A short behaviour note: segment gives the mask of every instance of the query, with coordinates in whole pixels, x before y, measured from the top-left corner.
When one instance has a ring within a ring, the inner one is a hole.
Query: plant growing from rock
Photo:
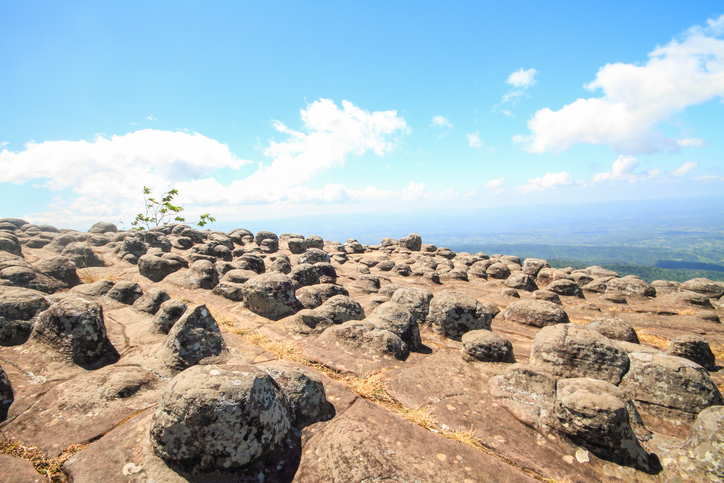
[[[143,190],[145,214],[139,213],[131,224],[137,230],[143,230],[167,224],[172,221],[181,223],[185,223],[186,219],[179,214],[185,210],[182,206],[173,204],[174,197],[178,194],[178,190],[172,188],[168,191],[162,193],[160,201],[153,197],[152,193],[150,188],[144,186]],[[208,223],[217,221],[210,214],[206,213],[201,215],[198,221],[193,223],[202,228]]]

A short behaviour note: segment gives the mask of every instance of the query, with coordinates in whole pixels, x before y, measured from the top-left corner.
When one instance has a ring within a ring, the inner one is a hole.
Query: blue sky
[[[141,209],[143,185],[159,192],[175,187],[190,218],[208,211],[222,222],[327,213],[396,212],[433,208],[461,211],[494,206],[717,195],[724,192],[724,9],[721,2],[422,2],[0,2],[0,216],[19,216],[35,222],[82,228],[100,219],[128,224]]]

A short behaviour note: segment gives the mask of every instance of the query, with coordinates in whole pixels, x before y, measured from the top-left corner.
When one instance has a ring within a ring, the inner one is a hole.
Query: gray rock
[[[538,290],[533,293],[533,298],[537,300],[541,300],[550,302],[555,304],[561,306],[563,305],[558,294],[547,290]]]
[[[277,235],[271,232],[267,231],[260,231],[255,234],[254,241],[258,246],[261,246],[263,240],[272,240],[278,244],[278,239]]]
[[[70,243],[63,248],[61,255],[66,258],[78,268],[95,267],[104,267],[105,263],[102,257],[97,254],[91,247],[91,246],[82,242],[75,243]]]
[[[287,241],[287,246],[289,250],[292,254],[300,254],[305,252],[307,248],[305,239],[292,238]]]
[[[151,288],[133,303],[133,309],[153,315],[157,313],[163,303],[169,300],[171,298],[165,290],[156,288]]]
[[[206,306],[202,304],[188,310],[184,314],[171,328],[166,338],[157,351],[158,356],[165,366],[175,371],[181,371],[198,364],[208,365],[220,362],[228,355],[228,350],[217,323]]]
[[[184,263],[178,260],[165,258],[154,254],[147,254],[141,256],[138,260],[138,268],[140,274],[154,282],[159,282],[169,275],[185,267]]]
[[[433,297],[433,293],[427,290],[413,287],[397,288],[392,294],[390,300],[403,306],[411,313],[418,323],[422,324],[426,322],[429,311],[430,303]],[[379,293],[383,293],[383,291],[387,286],[381,288]]]
[[[459,269],[455,268],[455,269],[450,270],[439,273],[439,279],[442,281],[469,281],[468,271],[464,269]]]
[[[152,327],[154,332],[168,334],[175,323],[183,316],[187,309],[187,305],[182,301],[174,299],[170,299],[162,303],[152,320]]]
[[[600,458],[622,465],[630,466],[647,471],[654,470],[656,466],[641,446],[629,420],[637,416],[629,414],[629,408],[635,408],[622,391],[608,382],[584,379],[567,379],[558,382],[556,396],[553,406],[552,414],[553,426],[573,441],[587,449]]]
[[[214,288],[218,284],[219,280],[218,274],[213,263],[207,260],[197,260],[191,264],[188,271],[188,275],[190,278],[193,285],[198,288],[210,290]]]
[[[507,368],[502,375],[491,378],[489,382],[490,394],[503,406],[507,409],[519,420],[529,426],[536,428],[540,426],[541,420],[547,420],[551,411],[556,392],[556,380],[548,374],[537,368],[520,363],[516,363]]]
[[[550,268],[550,266],[546,260],[539,259],[533,258],[526,258],[523,264],[522,268],[524,273],[534,278],[538,275],[539,271],[543,268]]]
[[[243,302],[243,283],[225,282],[221,281],[212,289],[212,293],[223,297],[229,300],[239,302]]]
[[[297,264],[303,264],[307,263],[313,265],[317,263],[322,262],[330,263],[330,255],[326,252],[318,248],[308,248],[306,252],[297,257]]]
[[[326,262],[319,262],[314,264],[314,268],[319,276],[319,283],[324,284],[335,284],[337,279],[337,274],[335,269],[330,263]]]
[[[8,411],[14,400],[14,393],[9,379],[1,366],[0,369],[0,422],[4,421],[7,417]]]
[[[59,281],[66,288],[70,288],[81,284],[82,283],[76,271],[76,266],[66,257],[58,256],[44,258],[33,264],[33,269],[37,272]]]
[[[252,278],[256,277],[259,274],[251,270],[241,269],[232,269],[225,273],[221,279],[221,282],[229,282],[233,283],[242,284]]]
[[[224,243],[213,241],[208,241],[202,245],[193,246],[189,255],[189,259],[192,263],[197,260],[206,260],[214,262],[219,259],[226,261],[231,261],[233,257],[233,251]]]
[[[565,311],[557,304],[543,300],[522,300],[511,303],[502,313],[502,317],[506,320],[536,327],[544,327],[557,324],[565,324],[570,322]]]
[[[558,279],[550,283],[545,287],[547,291],[553,292],[559,295],[568,296],[575,296],[580,298],[584,298],[583,292],[579,286],[575,281],[566,279]]]
[[[679,288],[680,292],[686,290],[702,294],[709,298],[718,299],[724,295],[724,287],[706,278],[695,278],[682,283]]]
[[[454,252],[448,248],[443,247],[439,247],[435,252],[435,255],[449,260],[452,259],[456,256],[455,252]]]
[[[621,389],[635,401],[638,407],[659,416],[692,423],[698,413],[711,406],[724,404],[721,394],[705,369],[696,363],[683,358],[671,356],[661,353],[642,350],[630,352],[629,356],[631,361],[630,368],[620,384]]]
[[[101,297],[107,294],[112,289],[115,284],[116,283],[108,279],[102,279],[89,284],[84,284],[73,287],[69,292],[90,297]]]
[[[689,436],[681,448],[683,455],[679,459],[680,468],[693,478],[693,481],[720,482],[724,480],[724,407],[720,406],[706,408],[700,412],[695,421]]]
[[[626,294],[648,297],[656,297],[656,290],[646,282],[637,277],[630,275],[628,275],[622,278],[611,278],[606,284],[606,293],[615,292]]]
[[[230,469],[244,466],[273,451],[283,440],[290,427],[288,399],[272,377],[260,369],[250,365],[214,365],[192,367],[176,376],[169,384],[161,399],[151,422],[150,437],[153,451],[165,461],[186,471],[195,473]]]
[[[299,429],[317,422],[331,419],[335,413],[334,406],[327,400],[324,387],[320,377],[305,369],[277,364],[263,365],[263,370],[273,378],[286,395],[290,405],[293,417],[291,425]]]
[[[287,257],[277,257],[272,263],[269,269],[271,271],[277,272],[289,275],[292,271],[292,267],[290,262]]]
[[[39,315],[29,339],[51,348],[71,361],[80,366],[87,368],[96,368],[107,363],[117,361],[119,357],[115,349],[107,337],[102,308],[98,303],[80,296],[68,294]]]
[[[375,308],[365,321],[373,324],[376,329],[381,330],[386,330],[396,335],[405,343],[411,351],[417,351],[422,347],[422,343],[418,324],[413,316],[404,306],[394,302],[385,302]]]
[[[629,368],[629,358],[625,350],[615,342],[592,330],[573,324],[558,324],[543,328],[535,337],[531,347],[530,364],[557,376],[566,378],[589,377],[607,381],[617,385]]]
[[[317,308],[332,297],[338,295],[349,296],[349,292],[341,285],[329,284],[324,283],[301,288],[295,291],[295,295],[305,308],[310,309]]]
[[[329,327],[334,325],[333,321],[325,316],[311,309],[303,309],[295,314],[286,318],[281,321],[286,330],[293,335],[308,335],[319,334]]]
[[[593,330],[613,340],[622,341],[638,344],[640,343],[636,332],[632,326],[620,318],[601,317],[593,320],[584,326],[588,329]]]
[[[399,239],[399,246],[407,249],[413,251],[420,251],[421,249],[422,241],[420,235],[414,233],[407,236],[403,237]]]
[[[289,277],[294,285],[295,290],[305,286],[315,285],[320,283],[319,275],[313,265],[309,264],[300,264],[293,268],[289,276]]]
[[[242,228],[238,228],[233,230],[228,233],[229,238],[231,238],[234,243],[238,245],[245,245],[252,242],[254,237],[253,233],[248,230]],[[247,237],[247,241],[244,240],[245,237]]]
[[[714,308],[711,302],[709,297],[700,293],[685,290],[676,293],[674,297],[677,302],[680,303],[710,309]]]
[[[352,320],[330,327],[323,332],[316,341],[321,344],[341,345],[352,351],[358,352],[374,359],[382,357],[392,357],[399,360],[405,360],[409,355],[409,347],[396,335],[386,330],[377,330],[373,324],[366,321]]]
[[[660,280],[655,280],[650,284],[656,291],[657,295],[661,295],[673,293],[677,292],[679,288],[680,284],[679,282]]]
[[[271,239],[263,239],[259,247],[263,253],[273,253],[277,252],[279,248],[277,240]]]
[[[137,264],[140,257],[148,252],[148,247],[141,237],[134,233],[134,236],[128,236],[124,238],[118,252],[118,256],[120,259],[132,264]]]
[[[128,281],[119,281],[106,293],[106,297],[127,305],[131,305],[143,295],[143,292],[141,288],[137,283]]]
[[[504,280],[508,278],[511,274],[510,268],[505,264],[498,262],[496,262],[487,267],[486,271],[488,278],[499,279]]]
[[[474,330],[464,334],[461,339],[463,344],[462,354],[462,358],[467,361],[516,363],[511,342],[500,335],[489,330]]]
[[[696,335],[681,335],[672,340],[668,349],[666,352],[668,355],[685,358],[698,364],[710,371],[716,370],[716,366],[715,357],[708,342],[701,337]]]
[[[505,285],[511,288],[516,289],[532,292],[539,290],[535,282],[531,276],[523,272],[515,272],[510,275],[505,281]]]
[[[321,237],[313,235],[306,238],[306,246],[307,250],[314,248],[315,249],[323,249],[324,245],[324,241]]]
[[[490,329],[492,317],[486,308],[475,299],[463,293],[451,291],[442,291],[431,299],[427,321],[434,333],[456,340],[460,340],[463,334],[472,330]]]
[[[253,278],[244,283],[243,290],[244,305],[252,312],[272,320],[278,320],[293,314],[302,309],[302,305],[296,297],[292,281],[286,275],[278,273],[268,273]]]
[[[118,230],[116,225],[112,223],[108,222],[98,222],[93,225],[88,231],[88,233],[116,233]]]
[[[349,296],[341,295],[335,295],[327,300],[320,306],[314,310],[318,314],[328,318],[336,324],[340,324],[352,320],[361,320],[365,318],[365,314],[363,309],[360,304]]]

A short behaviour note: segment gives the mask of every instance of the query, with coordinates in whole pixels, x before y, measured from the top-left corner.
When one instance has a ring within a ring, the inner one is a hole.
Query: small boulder
[[[419,350],[422,346],[418,324],[412,314],[403,306],[394,302],[385,302],[375,308],[365,321],[371,323],[379,330],[386,330],[396,335],[413,351]]]
[[[106,279],[102,279],[89,284],[83,284],[73,287],[69,292],[90,297],[101,297],[107,294],[112,289],[115,284],[112,280]]]
[[[503,280],[507,279],[511,274],[511,270],[505,263],[496,262],[487,267],[486,271],[488,278]]]
[[[166,258],[152,254],[147,254],[141,256],[138,260],[138,268],[140,274],[154,282],[159,282],[165,278],[166,276],[183,268],[188,265],[178,260]]]
[[[643,297],[656,297],[656,289],[649,284],[638,277],[632,275],[628,275],[621,278],[613,278],[606,282],[606,293],[616,292],[624,294],[636,295]]]
[[[98,222],[93,225],[88,231],[88,233],[116,233],[118,230],[116,225],[112,223],[108,222]]]
[[[594,320],[584,326],[588,329],[593,330],[609,338],[609,339],[639,344],[639,339],[636,332],[632,326],[620,318],[601,317]]]
[[[533,298],[537,300],[542,300],[550,302],[560,306],[562,306],[562,303],[558,294],[547,290],[536,290],[533,294]]]
[[[283,326],[291,335],[307,335],[318,334],[334,324],[332,320],[321,314],[311,309],[303,309],[293,315],[280,320]]]
[[[307,248],[306,245],[306,241],[303,239],[294,238],[290,238],[287,242],[287,246],[289,250],[292,254],[300,254],[305,252]]]
[[[324,248],[324,241],[322,238],[318,236],[313,235],[306,238],[306,246],[307,250],[312,249],[320,249],[320,250]]]
[[[702,294],[709,298],[718,299],[724,295],[724,287],[706,278],[695,278],[682,283],[679,288],[680,291],[690,291]]]
[[[214,288],[218,284],[219,280],[218,274],[213,263],[207,260],[197,260],[191,264],[188,271],[188,275],[193,285],[198,288],[210,290]]]
[[[280,273],[268,273],[249,279],[243,286],[243,297],[245,306],[254,313],[272,320],[278,320],[293,314],[302,309],[302,305],[295,296],[294,286],[289,277]]]
[[[55,256],[44,258],[33,264],[33,267],[35,271],[59,281],[67,288],[74,287],[82,283],[77,273],[76,268],[72,262],[67,258],[62,256]]]
[[[137,283],[129,281],[119,281],[106,293],[106,297],[127,305],[131,305],[143,295],[143,292],[141,288]]]
[[[407,249],[413,251],[420,251],[421,249],[422,241],[420,235],[414,233],[407,236],[403,237],[399,239],[399,246]]]
[[[175,371],[181,371],[197,364],[211,364],[220,362],[229,353],[217,323],[206,306],[202,304],[186,311],[182,317],[172,326],[166,338],[157,351],[164,365]]]
[[[492,316],[484,306],[474,298],[463,293],[451,291],[442,291],[432,298],[427,320],[433,332],[439,335],[456,340],[460,340],[463,334],[472,330],[490,330]]]
[[[363,320],[350,320],[339,325],[335,325],[326,329],[316,341],[323,346],[328,345],[335,347],[341,345],[352,351],[360,353],[374,359],[390,357],[400,360],[406,360],[409,355],[410,349],[398,336],[386,330],[377,330],[373,324]]]
[[[7,417],[8,411],[14,400],[14,393],[9,379],[1,366],[0,369],[0,422],[4,421]]]
[[[256,233],[254,238],[254,242],[261,247],[263,240],[271,240],[277,243],[277,246],[279,240],[276,234],[268,231],[260,231]]]
[[[319,283],[324,284],[335,284],[337,279],[337,274],[335,269],[330,263],[326,262],[319,262],[314,264],[314,267],[319,277]]]
[[[294,285],[295,290],[305,286],[315,285],[320,283],[319,275],[313,265],[309,264],[300,264],[293,268],[289,276],[289,277]]]
[[[526,325],[530,325],[536,327],[544,327],[557,324],[565,324],[570,322],[565,311],[557,304],[543,300],[522,300],[511,303],[502,313],[502,317],[506,320]]]
[[[462,358],[469,362],[479,361],[482,362],[495,362],[514,363],[516,362],[511,342],[500,335],[489,330],[474,330],[464,334],[461,339],[463,344],[462,354]]]
[[[145,293],[133,303],[133,309],[153,315],[158,311],[162,304],[171,298],[165,290],[156,288],[152,288]]]
[[[192,367],[178,374],[169,384],[159,403],[152,420],[150,431],[151,445],[155,453],[165,461],[186,471],[197,473],[232,469],[246,465],[271,452],[283,441],[290,427],[289,401],[274,379],[262,370],[251,365],[213,365]]]
[[[313,309],[318,307],[335,295],[342,295],[349,296],[349,292],[342,286],[333,284],[324,283],[306,287],[302,287],[295,291],[296,296],[298,299],[306,309]]]
[[[340,324],[352,320],[361,320],[365,318],[365,314],[361,305],[351,297],[343,295],[335,295],[327,300],[320,306],[314,310],[318,314],[330,319],[336,324]]]
[[[564,279],[558,279],[550,283],[545,287],[547,291],[553,292],[559,295],[568,296],[574,296],[580,298],[584,298],[583,292],[578,284],[574,280]]]
[[[175,323],[183,316],[187,309],[187,306],[182,300],[171,299],[162,303],[152,320],[153,331],[159,333],[168,334]]]
[[[522,272],[534,278],[537,277],[539,271],[544,268],[550,268],[550,266],[546,260],[539,259],[533,258],[526,258],[523,264],[522,268]]]
[[[668,349],[666,352],[668,355],[685,358],[698,364],[710,371],[716,370],[715,356],[712,351],[708,342],[700,336],[694,335],[681,335],[672,340]]]
[[[514,272],[508,277],[504,283],[508,287],[515,289],[523,290],[531,292],[538,290],[538,287],[535,282],[531,276],[521,271],[522,272]]]
[[[299,429],[317,422],[331,419],[335,413],[334,406],[327,400],[324,387],[321,378],[317,375],[305,369],[277,364],[263,365],[263,370],[270,375],[283,391],[287,397],[293,414],[291,424]]]
[[[316,248],[310,248],[308,247],[307,251],[300,255],[297,259],[297,263],[300,264],[308,263],[313,265],[317,263],[322,262],[330,263],[330,255],[322,249]],[[309,240],[307,238],[307,243]]]
[[[392,294],[390,301],[402,305],[411,313],[418,323],[425,323],[429,310],[430,303],[433,297],[432,292],[423,289],[412,287],[403,287],[395,290]],[[380,293],[383,293],[381,288]]]
[[[552,326],[544,327],[535,337],[531,347],[530,364],[545,370],[554,375],[567,378],[588,377],[607,381],[617,385],[629,368],[629,359],[626,351],[615,342],[592,330],[573,324],[557,324]]]
[[[75,243],[70,243],[63,248],[61,255],[66,258],[78,268],[95,267],[104,267],[105,263],[102,257],[95,252],[88,244],[80,242]]]

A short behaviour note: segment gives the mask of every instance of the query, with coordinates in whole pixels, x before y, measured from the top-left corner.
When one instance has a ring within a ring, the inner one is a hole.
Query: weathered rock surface
[[[682,447],[682,455],[680,459],[682,472],[684,472],[694,480],[709,482],[718,482],[724,480],[724,406],[715,406],[703,410],[697,417],[692,428],[690,435]]]
[[[292,281],[286,275],[278,273],[268,273],[253,278],[244,283],[243,292],[244,304],[248,309],[257,314],[272,320],[278,320],[293,314],[302,309],[302,305],[296,297]]]
[[[565,324],[569,322],[568,316],[564,310],[557,304],[544,300],[523,300],[511,303],[502,313],[502,316],[505,320],[535,327],[544,327],[557,324]]]
[[[637,334],[633,327],[622,319],[616,318],[603,317],[595,319],[584,326],[589,330],[593,330],[610,339],[638,344],[640,342]]]
[[[0,422],[4,421],[7,417],[8,411],[14,400],[14,393],[10,381],[1,366],[0,369]]]
[[[299,429],[317,422],[331,419],[335,413],[334,406],[327,400],[324,387],[321,378],[315,374],[302,368],[278,364],[266,364],[260,367],[270,375],[283,391],[289,401],[291,416],[291,425]]]
[[[183,316],[187,309],[187,306],[182,300],[171,299],[162,303],[156,312],[151,324],[152,330],[154,332],[168,334],[175,323]]]
[[[386,330],[398,336],[408,347],[412,351],[419,350],[422,345],[419,328],[418,324],[412,314],[402,305],[395,302],[385,302],[374,309],[370,315],[364,320],[374,325],[377,330]]]
[[[205,305],[200,305],[186,311],[184,315],[173,325],[164,341],[157,351],[158,356],[167,367],[174,371],[181,371],[198,364],[211,364],[223,361],[228,355],[228,349],[219,329],[218,324]]]
[[[685,358],[698,364],[710,371],[715,371],[717,368],[714,355],[707,341],[700,336],[692,335],[681,335],[672,340],[668,349],[666,352],[668,355]]]
[[[456,340],[460,340],[463,334],[472,330],[489,329],[493,317],[482,304],[473,298],[463,293],[452,291],[442,291],[432,299],[427,320],[433,333]]]
[[[392,294],[390,300],[403,306],[411,313],[417,322],[421,324],[426,322],[427,316],[429,312],[429,306],[433,296],[432,292],[414,287],[402,287],[395,290]]]
[[[538,427],[541,419],[546,419],[551,411],[556,392],[556,379],[538,368],[520,363],[516,363],[507,368],[501,375],[491,378],[489,383],[491,395],[495,398],[518,419],[525,424],[532,427]]]
[[[156,254],[147,254],[141,256],[138,260],[138,266],[140,274],[154,282],[159,282],[169,275],[183,268],[189,267],[188,265],[178,260],[165,258]]]
[[[516,363],[511,342],[498,334],[488,330],[475,330],[465,333],[462,337],[463,348],[462,353],[462,358],[467,361]]]
[[[0,290],[0,345],[7,346],[12,346],[24,343],[31,334],[37,315],[49,307],[51,303],[42,292],[23,288],[9,287]]]
[[[143,291],[137,282],[121,281],[114,284],[112,288],[106,293],[106,297],[107,297],[123,304],[132,305],[143,295]]]
[[[679,291],[692,291],[704,295],[709,298],[720,299],[724,293],[724,287],[706,278],[695,278],[682,283],[679,287]]]

